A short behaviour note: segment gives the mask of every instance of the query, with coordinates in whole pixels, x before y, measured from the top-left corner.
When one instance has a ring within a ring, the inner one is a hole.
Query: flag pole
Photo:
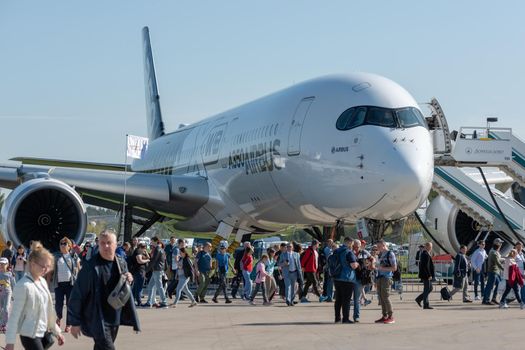
[[[125,221],[126,203],[127,183],[127,177],[128,157],[127,153],[128,149],[128,142],[129,142],[128,138],[129,134],[126,134],[125,151],[125,161],[124,182],[124,187],[123,202],[123,206],[120,225],[121,229],[120,231],[119,229],[119,235],[121,234],[122,228],[123,227],[125,232]]]

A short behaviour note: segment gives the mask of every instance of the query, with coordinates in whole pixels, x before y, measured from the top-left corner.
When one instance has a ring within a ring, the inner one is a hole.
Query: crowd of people
[[[117,238],[113,231],[103,231],[96,245],[89,249],[89,254],[84,254],[67,236],[61,239],[55,253],[51,253],[37,241],[32,241],[28,249],[19,245],[15,251],[11,242],[7,242],[7,248],[3,250],[0,260],[0,330],[5,333],[6,343],[5,349],[13,350],[17,334],[24,349],[47,349],[57,342],[59,346],[65,343],[63,333],[70,333],[76,338],[83,334],[94,339],[95,349],[114,349],[114,343],[120,325],[133,326],[135,331],[141,331],[131,293],[118,294],[133,282],[132,276],[129,272],[125,257],[117,256]],[[64,299],[67,306],[67,314],[64,318]],[[124,284],[118,282],[125,278]],[[50,291],[54,291],[54,300]]]
[[[374,286],[378,291],[382,312],[378,323],[394,323],[393,312],[389,297],[393,275],[397,268],[396,258],[384,241],[377,242],[368,253],[364,248],[364,241],[346,238],[341,246],[328,239],[322,248],[319,241],[313,240],[306,250],[299,243],[291,242],[273,246],[265,250],[258,261],[254,258],[254,249],[248,241],[231,255],[227,250],[227,242],[221,242],[214,252],[211,243],[198,244],[194,250],[187,247],[185,240],[172,237],[166,245],[156,237],[152,237],[150,251],[143,243],[133,240],[123,252],[134,280],[133,293],[136,306],[143,308],[169,308],[168,299],[174,298],[171,307],[176,307],[184,298],[189,300],[189,307],[210,302],[218,303],[222,293],[226,304],[232,303],[232,299],[240,298],[252,305],[257,305],[256,297],[261,294],[264,306],[270,306],[278,297],[291,307],[299,303],[309,303],[312,295],[321,302],[334,302],[335,322],[350,323],[359,322],[361,306],[366,306],[371,302],[366,296]],[[218,284],[212,296],[207,294],[212,277]],[[350,319],[351,300],[353,300],[353,313]],[[148,277],[150,281],[144,290],[144,282]],[[189,287],[190,283],[195,285],[193,294]],[[228,278],[232,279],[228,293]]]
[[[525,260],[522,242],[517,242],[504,259],[500,253],[503,241],[497,237],[492,244],[492,248],[487,254],[484,240],[478,241],[476,250],[468,258],[467,253],[467,246],[461,245],[459,251],[454,259],[453,270],[453,288],[450,292],[446,286],[440,291],[443,298],[449,300],[458,292],[462,291],[462,300],[465,304],[473,302],[468,290],[470,271],[472,274],[474,301],[481,301],[481,305],[497,305],[502,309],[507,309],[509,300],[508,296],[512,290],[515,298],[521,309],[525,308],[525,293],[524,282],[525,272],[524,268]],[[425,309],[434,309],[430,305],[428,297],[433,288],[432,283],[435,279],[435,272],[432,257],[432,242],[420,246],[420,251],[416,259],[419,267],[419,278],[423,281],[424,290],[415,300],[417,304]],[[505,288],[498,301],[498,292],[500,283],[503,283]]]
[[[284,243],[270,247],[256,260],[251,242],[244,242],[242,247],[229,254],[227,241],[221,242],[215,251],[209,242],[192,248],[186,246],[186,240],[172,237],[166,245],[157,237],[152,237],[150,248],[136,239],[118,246],[115,232],[103,231],[95,242],[85,244],[82,249],[66,237],[61,239],[56,253],[52,254],[38,242],[32,242],[28,250],[23,246],[14,247],[9,241],[0,259],[0,331],[6,333],[7,349],[12,349],[18,333],[25,349],[44,349],[56,339],[60,345],[64,342],[63,332],[72,334],[75,338],[83,334],[93,338],[96,349],[112,349],[120,325],[132,326],[137,332],[141,329],[135,308],[177,308],[184,299],[188,300],[188,307],[210,302],[217,303],[222,295],[226,304],[231,304],[233,299],[239,298],[252,305],[256,305],[260,294],[263,306],[270,306],[279,298],[289,307],[317,299],[320,303],[334,302],[334,322],[347,324],[359,322],[362,307],[372,303],[366,296],[375,287],[382,314],[376,323],[390,324],[395,323],[390,295],[395,274],[399,272],[399,265],[395,255],[381,239],[368,251],[363,248],[366,242],[346,237],[340,245],[329,239],[321,245],[315,238],[306,249],[294,242]],[[508,295],[512,291],[521,308],[525,308],[523,282],[525,261],[522,244],[518,242],[505,259],[500,256],[501,240],[496,239],[489,253],[485,252],[485,241],[478,242],[478,249],[467,258],[467,247],[462,245],[454,260],[454,288],[446,293],[450,299],[461,290],[463,303],[473,302],[468,292],[469,276],[472,271],[475,300],[481,300],[482,304],[508,308]],[[425,309],[431,309],[429,298],[435,277],[431,242],[420,247],[417,258],[419,277],[423,283],[423,292],[414,300]],[[218,284],[212,296],[208,290],[212,278]],[[497,301],[499,283],[505,283],[506,289]],[[50,291],[54,291],[54,304]]]

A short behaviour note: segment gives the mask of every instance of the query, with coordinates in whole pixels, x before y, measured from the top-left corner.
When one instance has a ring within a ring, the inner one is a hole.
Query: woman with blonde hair
[[[506,301],[506,297],[510,292],[511,288],[514,292],[516,299],[520,304],[521,309],[525,308],[522,299],[521,301],[518,285],[523,287],[524,281],[516,262],[517,249],[512,249],[509,253],[505,260],[503,278],[506,279],[506,288],[501,298],[499,308],[504,309],[508,308]]]
[[[54,258],[52,254],[40,245],[33,245],[33,249],[28,258],[28,272],[16,284],[14,290],[14,300],[11,314],[7,325],[6,340],[7,345],[4,349],[13,350],[16,339],[16,335],[20,333],[20,339],[24,349],[36,349],[38,350],[47,348],[53,343],[52,334],[56,337],[60,346],[64,343],[64,338],[59,328],[56,323],[56,316],[51,295],[44,277],[53,266]]]
[[[73,244],[69,238],[63,237],[60,241],[59,252],[55,254],[53,273],[51,286],[55,292],[55,309],[57,317],[57,324],[60,328],[63,316],[64,298],[65,296],[66,305],[68,305],[73,286],[77,278],[80,267],[80,260],[77,254],[72,250]],[[66,321],[65,333],[70,333],[71,325]]]

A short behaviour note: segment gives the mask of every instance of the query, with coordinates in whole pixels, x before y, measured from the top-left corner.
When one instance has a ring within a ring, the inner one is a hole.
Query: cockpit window
[[[396,114],[401,128],[408,128],[416,126],[425,126],[424,119],[420,111],[414,108],[410,107],[396,110]]]
[[[349,108],[341,114],[336,123],[336,128],[339,130],[347,130],[351,128],[347,127],[348,123],[349,124],[356,109],[357,108]]]
[[[396,109],[392,109],[368,106],[351,107],[343,112],[336,122],[336,128],[339,130],[348,130],[363,125],[373,125],[392,128],[408,128],[418,126],[422,126],[427,128],[423,115],[417,108],[412,107],[408,107]]]
[[[363,124],[366,116],[367,111],[366,107],[358,107],[353,115],[352,120],[351,118],[350,123],[347,124],[348,129],[350,129],[358,126]]]
[[[389,109],[373,107],[369,107],[366,117],[366,124],[387,127],[392,127],[392,128],[396,127],[396,123],[394,117],[393,111]]]

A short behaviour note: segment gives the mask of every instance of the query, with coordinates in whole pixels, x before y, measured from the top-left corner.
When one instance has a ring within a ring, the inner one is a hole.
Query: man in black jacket
[[[471,303],[472,301],[468,293],[468,261],[466,257],[467,248],[465,245],[461,245],[458,253],[455,258],[454,265],[454,274],[453,285],[454,289],[450,293],[451,297],[459,291],[462,290],[463,294],[463,303]]]
[[[432,242],[427,242],[424,247],[425,249],[421,252],[420,256],[419,267],[419,272],[418,277],[422,280],[424,287],[423,293],[418,296],[415,300],[421,308],[421,301],[423,301],[423,309],[433,309],[429,304],[428,297],[432,290],[433,290],[432,281],[435,277],[434,266],[431,255],[432,249]]]
[[[77,339],[81,333],[94,339],[95,345],[94,349],[109,350],[115,350],[114,342],[120,325],[132,326],[136,332],[140,331],[140,326],[134,303],[133,296],[129,298],[124,307],[115,310],[108,302],[108,297],[119,281],[122,273],[130,284],[133,280],[124,260],[116,255],[117,241],[114,232],[106,230],[100,234],[99,251],[93,258],[85,262],[74,285],[68,304],[67,322],[72,325],[71,334]]]

